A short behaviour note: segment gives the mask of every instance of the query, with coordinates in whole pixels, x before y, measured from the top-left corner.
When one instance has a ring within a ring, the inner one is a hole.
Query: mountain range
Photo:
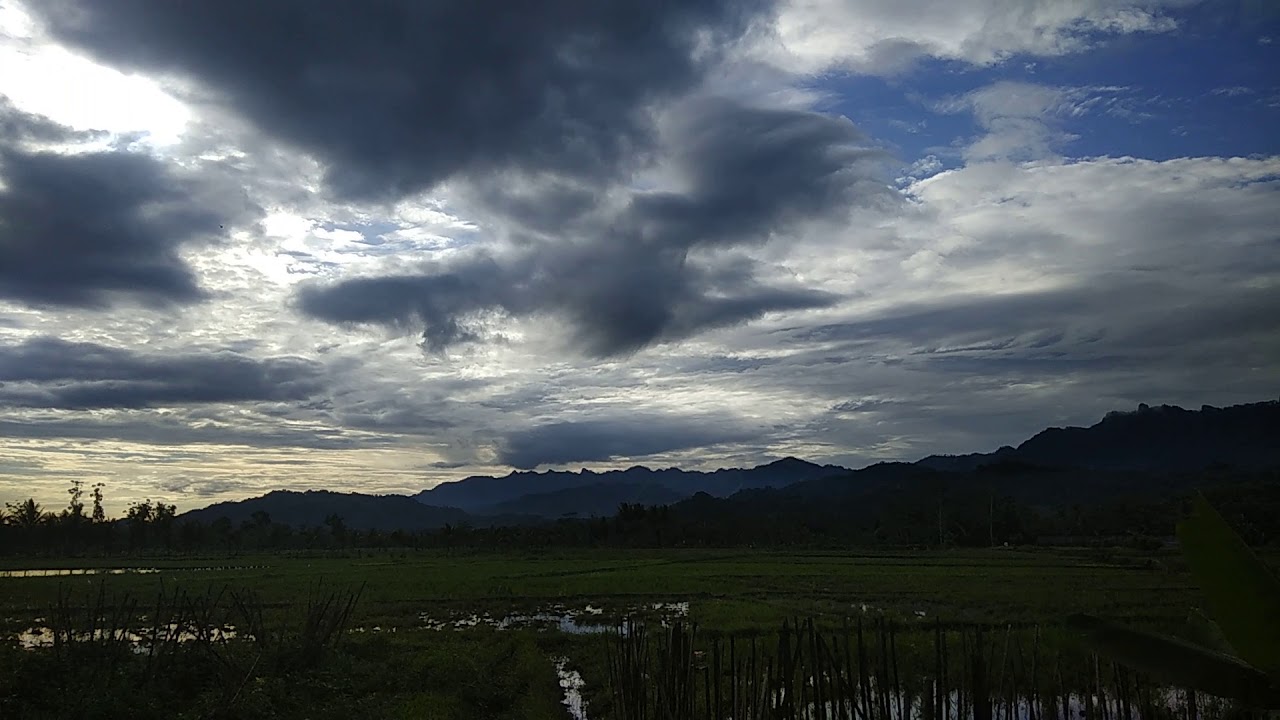
[[[274,522],[316,527],[335,514],[351,529],[420,530],[467,523],[480,526],[531,524],[559,518],[611,517],[621,504],[672,505],[687,513],[725,507],[768,509],[778,506],[820,507],[857,500],[858,512],[867,512],[924,489],[976,483],[1022,502],[1048,506],[1122,494],[1154,496],[1187,486],[1205,468],[1280,469],[1280,400],[1221,408],[1206,406],[1194,411],[1167,405],[1110,413],[1091,427],[1046,428],[1018,446],[965,455],[933,455],[913,463],[881,463],[857,470],[788,457],[752,468],[706,472],[638,467],[604,472],[582,471],[513,472],[502,477],[476,476],[437,485],[413,496],[277,491],[243,501],[221,503],[183,514],[182,518],[210,521],[223,516],[240,523],[266,512]]]
[[[1197,411],[1169,405],[1151,407],[1144,404],[1132,412],[1113,411],[1091,427],[1049,428],[1038,433],[1017,447],[1003,447],[992,453],[957,456],[929,456],[918,463],[936,470],[972,470],[996,461],[1019,461],[1040,466],[1115,471],[1194,471],[1215,465],[1254,469],[1280,466],[1280,400],[1221,408],[1205,405]]]
[[[331,516],[340,516],[345,527],[358,530],[381,529],[417,530],[438,528],[448,524],[458,524],[470,520],[468,514],[459,509],[428,506],[402,495],[375,495],[311,490],[304,492],[277,490],[262,496],[245,500],[218,503],[182,514],[181,519],[211,523],[224,517],[236,524],[256,521],[255,514],[264,513],[272,522],[299,527],[319,527]]]
[[[582,471],[515,472],[499,477],[475,476],[422,491],[413,497],[424,504],[455,507],[477,514],[499,514],[516,511],[546,516],[611,514],[620,503],[667,504],[702,492],[718,497],[726,497],[743,490],[785,486],[830,475],[847,472],[848,468],[832,465],[819,465],[789,457],[750,469],[722,469],[710,472],[688,471],[675,468],[652,470],[642,466],[604,472]]]

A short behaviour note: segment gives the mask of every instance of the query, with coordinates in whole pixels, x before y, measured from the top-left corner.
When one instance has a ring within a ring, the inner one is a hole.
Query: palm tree
[[[11,524],[24,528],[33,528],[39,525],[44,521],[46,514],[42,507],[32,497],[21,503],[7,505],[8,511],[11,516]]]

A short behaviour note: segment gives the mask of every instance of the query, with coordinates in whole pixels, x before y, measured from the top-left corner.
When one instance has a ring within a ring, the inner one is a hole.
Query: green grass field
[[[1118,552],[992,550],[877,553],[845,551],[577,550],[518,554],[471,552],[371,552],[301,556],[269,555],[258,556],[36,561],[43,568],[155,568],[156,573],[51,577],[0,577],[0,616],[22,620],[39,615],[61,592],[96,592],[103,583],[109,592],[128,592],[146,597],[162,585],[200,592],[225,586],[256,589],[266,600],[288,604],[322,583],[329,586],[365,586],[357,623],[411,627],[422,613],[526,610],[549,604],[602,606],[611,614],[654,602],[689,602],[691,618],[710,629],[738,630],[775,626],[780,619],[793,615],[844,616],[863,606],[911,618],[919,611],[948,622],[1052,622],[1074,611],[1156,621],[1183,618],[1196,597],[1175,553],[1156,556]],[[33,563],[6,560],[0,570],[31,568]]]
[[[905,629],[920,627],[918,641],[904,635],[904,647],[926,658],[931,627],[1033,625],[1056,637],[1068,613],[1085,612],[1152,626],[1176,626],[1200,600],[1177,554],[1118,551],[997,549],[937,551],[570,550],[530,553],[371,551],[305,555],[4,561],[0,570],[76,568],[145,568],[156,572],[35,577],[0,577],[0,628],[10,636],[46,621],[55,605],[78,607],[98,598],[133,597],[142,609],[161,592],[213,597],[225,588],[252,591],[268,613],[283,620],[296,616],[306,599],[337,590],[363,589],[341,646],[322,667],[275,682],[260,680],[232,694],[205,689],[211,711],[192,712],[188,717],[218,717],[217,708],[256,704],[300,717],[340,717],[361,707],[380,707],[375,717],[564,717],[551,658],[568,657],[588,682],[587,696],[600,700],[605,636],[564,634],[552,628],[499,630],[487,625],[454,632],[453,622],[485,614],[496,621],[511,613],[578,612],[580,622],[609,623],[631,613],[655,618],[671,609],[654,610],[654,604],[687,603],[687,620],[698,625],[699,638],[769,636],[786,618],[809,617],[834,629],[851,617],[890,616]],[[0,657],[0,676],[11,663],[13,679],[34,671],[33,661],[10,640]],[[430,622],[447,624],[447,630],[427,629]],[[309,708],[294,715],[279,708]],[[497,697],[477,715],[476,706]],[[226,717],[250,717],[238,710]]]

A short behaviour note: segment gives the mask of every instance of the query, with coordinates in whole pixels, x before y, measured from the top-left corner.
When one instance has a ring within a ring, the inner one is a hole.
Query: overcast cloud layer
[[[1280,16],[1262,3],[1131,0],[896,2],[841,0],[622,2],[166,2],[162,0],[0,0],[0,95],[0,501],[30,496],[57,503],[69,478],[106,482],[115,507],[148,496],[190,507],[281,487],[405,493],[470,474],[534,468],[651,464],[703,468],[757,464],[786,454],[852,465],[1014,444],[1047,425],[1083,424],[1136,403],[1231,404],[1280,396],[1280,147],[1268,129],[1280,121],[1280,86],[1257,68],[1280,63]],[[1169,66],[1196,66],[1171,85]]]

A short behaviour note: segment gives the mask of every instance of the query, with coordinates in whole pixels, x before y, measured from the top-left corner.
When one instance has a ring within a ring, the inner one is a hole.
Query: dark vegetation
[[[439,527],[383,530],[372,521],[395,519],[361,506],[371,497],[322,492],[270,494],[262,505],[309,506],[316,509],[305,515],[257,510],[235,522],[225,514],[209,522],[204,514],[178,516],[171,505],[148,502],[135,504],[121,520],[94,520],[70,507],[54,514],[31,500],[10,506],[0,532],[2,552],[21,556],[122,555],[143,552],[196,553],[241,553],[358,548],[487,548],[568,547],[599,548],[766,547],[979,547],[1035,545],[1161,547],[1170,543],[1174,527],[1194,493],[1204,493],[1252,545],[1280,544],[1280,471],[1219,469],[1175,475],[1083,475],[1079,472],[990,465],[970,473],[945,473],[910,467],[878,466],[862,471],[787,488],[745,491],[725,499],[701,494],[671,505],[621,504],[611,517],[524,520],[520,524],[474,525],[464,515]],[[1112,482],[1113,493],[1091,501],[1042,503],[1027,497],[1027,487],[1041,484],[1056,494],[1061,487],[1091,482]],[[396,496],[393,505],[430,513],[437,511]]]
[[[1159,685],[1104,658],[1095,673],[1094,656],[1062,626],[1069,612],[1083,611],[1148,627],[1174,629],[1199,602],[1175,553],[1130,550],[1034,549],[832,551],[603,549],[482,552],[464,549],[408,551],[364,549],[265,554],[239,558],[144,556],[124,560],[159,570],[154,574],[0,579],[0,611],[11,633],[44,623],[72,640],[62,647],[32,651],[0,646],[0,717],[307,717],[562,718],[552,660],[565,656],[585,680],[591,719],[626,717],[609,674],[609,636],[570,636],[534,630],[496,630],[483,625],[463,631],[425,629],[430,620],[534,611],[559,605],[603,607],[605,625],[632,616],[629,628],[647,627],[650,648],[635,651],[663,673],[694,672],[698,715],[706,708],[707,677],[720,679],[722,700],[765,688],[783,622],[807,630],[810,618],[826,645],[815,661],[807,634],[793,634],[792,655],[797,689],[809,667],[846,677],[881,677],[887,664],[918,706],[937,670],[933,649],[938,628],[947,636],[947,682],[964,696],[949,696],[952,709],[973,708],[973,642],[982,628],[989,685],[995,698],[1017,698],[1034,687],[1043,688],[1044,718],[1054,717],[1061,689],[1103,688],[1110,699],[1109,718],[1125,718],[1124,697],[1133,713],[1159,698]],[[689,600],[687,666],[658,650],[669,627],[643,618],[650,602]],[[236,637],[165,643],[155,658],[135,652],[127,635],[173,637],[169,627],[235,627]],[[322,632],[341,623],[306,618],[340,616],[347,603],[329,597],[364,588],[346,623],[355,633]],[[96,628],[128,628],[111,655],[82,642]],[[119,566],[121,560],[46,559],[47,567]],[[1198,705],[1214,718],[1226,706],[1201,696]],[[856,640],[859,621],[866,626],[862,644]],[[825,656],[839,648],[840,666]],[[759,656],[749,665],[753,643]]]
[[[937,718],[1074,718],[1078,717],[1169,718],[1216,716],[1226,708],[1221,700],[1191,691],[1170,699],[1163,688],[1122,665],[1064,647],[1061,637],[1047,637],[1041,627],[906,625],[881,617],[856,619],[837,627],[823,627],[811,619],[786,621],[776,633],[759,637],[700,638],[698,627],[678,623],[664,628],[644,628],[614,639],[609,649],[608,692],[595,699],[594,707],[621,720],[648,718],[743,718],[750,720]]]
[[[352,642],[350,622],[359,598],[359,589],[328,590],[313,586],[304,601],[292,604],[267,602],[251,589],[194,595],[162,589],[148,602],[130,594],[109,594],[103,589],[83,597],[61,592],[47,620],[53,645],[38,651],[0,644],[0,718],[352,718],[560,718],[554,673],[531,637],[513,634],[483,638],[440,635],[424,646],[420,638],[375,637]]]

